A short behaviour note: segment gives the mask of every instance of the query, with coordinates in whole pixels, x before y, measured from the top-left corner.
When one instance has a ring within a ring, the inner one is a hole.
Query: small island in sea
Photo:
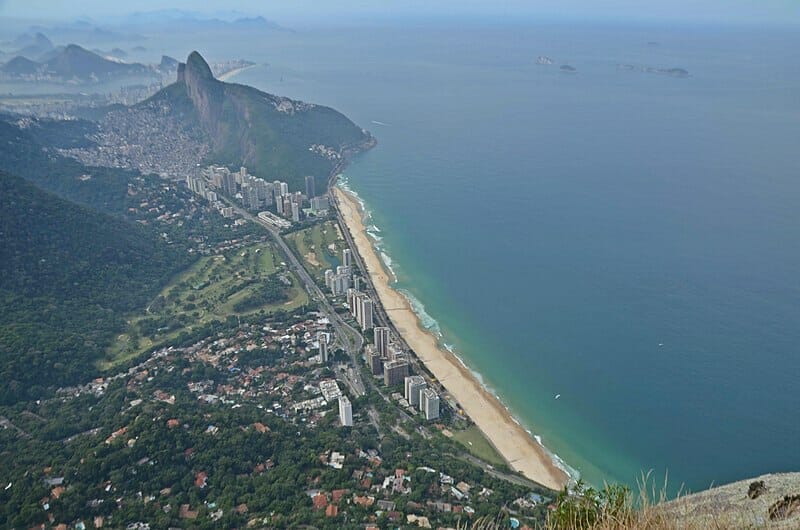
[[[570,65],[566,64],[565,64],[560,67],[560,71],[567,73],[573,73],[578,72],[576,68]]]
[[[689,72],[683,68],[659,68],[647,66],[643,66],[628,64],[619,64],[617,69],[621,70],[646,73],[676,77],[689,77]]]

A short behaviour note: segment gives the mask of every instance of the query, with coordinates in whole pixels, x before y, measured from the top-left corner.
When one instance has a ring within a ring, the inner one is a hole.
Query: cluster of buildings
[[[351,314],[363,331],[374,328],[375,309],[374,302],[370,296],[360,290],[361,286],[361,277],[354,276],[353,257],[351,249],[344,249],[342,253],[342,265],[338,266],[335,271],[331,269],[326,270],[324,274],[325,284],[333,296],[341,296],[346,295],[347,305],[350,310]]]
[[[374,305],[372,299],[365,293],[352,289],[348,289],[347,296],[350,309],[353,316],[358,323],[361,329],[365,331],[374,327]]]
[[[410,376],[410,364],[404,352],[390,343],[390,327],[375,326],[375,303],[368,294],[360,291],[360,278],[353,276],[353,257],[351,249],[344,249],[342,255],[342,265],[338,266],[335,272],[331,269],[325,270],[325,283],[333,296],[340,296],[346,293],[348,306],[353,317],[364,332],[373,329],[373,344],[369,344],[365,349],[365,359],[373,376],[383,376],[384,384],[388,387],[404,383],[406,390],[405,399],[411,407],[423,414],[426,420],[439,419],[440,407],[440,397],[434,389],[428,388],[424,378],[418,375]],[[342,424],[346,425],[345,420],[342,416],[340,402],[340,417]],[[349,287],[353,281],[353,287]]]
[[[343,265],[337,267],[336,271],[329,269],[325,271],[324,276],[325,285],[330,291],[333,296],[340,296],[345,294],[350,288],[352,278],[351,269]]]
[[[325,285],[330,291],[333,296],[342,296],[348,293],[348,305],[350,302],[350,296],[351,284],[357,291],[360,284],[360,278],[353,276],[353,270],[352,253],[350,249],[344,249],[342,255],[342,265],[338,266],[335,271],[331,269],[326,270],[324,274]]]
[[[221,213],[224,217],[229,218],[234,216],[233,208],[227,206],[221,201],[217,192],[208,188],[204,180],[200,177],[190,175],[186,177],[186,184],[188,189],[193,193],[209,201],[213,207]]]
[[[439,397],[435,390],[428,387],[427,383],[423,377],[418,375],[405,377],[404,383],[405,387],[405,398],[411,407],[417,407],[427,421],[439,418]]]
[[[278,180],[270,182],[250,174],[244,166],[234,173],[226,167],[213,165],[203,169],[200,176],[187,176],[186,181],[187,187],[193,192],[215,204],[223,215],[232,216],[232,208],[226,208],[219,200],[218,192],[238,201],[243,207],[249,210],[259,212],[259,217],[279,228],[289,227],[291,223],[282,219],[298,222],[307,215],[321,216],[326,214],[329,208],[328,195],[316,196],[314,176],[305,177],[305,194],[299,191],[290,192],[287,183]],[[277,216],[267,210],[274,206]],[[306,203],[310,208],[303,208]]]
[[[437,528],[436,522],[440,514],[472,517],[477,511],[469,504],[473,502],[484,503],[497,496],[493,490],[475,482],[468,482],[467,478],[458,478],[429,466],[405,467],[388,467],[376,449],[366,451],[357,450],[355,454],[337,451],[321,454],[318,459],[336,470],[343,470],[344,460],[357,467],[352,474],[353,487],[332,490],[310,489],[305,492],[312,500],[313,509],[330,517],[336,517],[353,505],[369,510],[371,522],[364,525],[366,529],[378,529],[377,517],[385,517],[392,527],[406,527]],[[420,472],[431,475],[424,502],[417,502],[407,499],[414,490],[414,484],[421,479]],[[538,496],[539,502],[519,498],[513,502],[516,506],[520,500],[534,506],[545,499]]]
[[[153,174],[169,179],[182,179],[188,175],[197,175],[202,164],[210,152],[210,145],[198,138],[196,132],[171,113],[167,102],[156,100],[148,100],[133,108],[126,107],[111,111],[99,120],[97,132],[91,135],[91,145],[59,150],[61,154],[77,159],[87,166],[110,167],[133,169],[144,174]]]
[[[410,365],[404,353],[390,343],[390,328],[381,326],[373,328],[373,344],[367,345],[365,352],[366,362],[373,376],[383,376],[385,386],[393,386],[404,382],[410,374]]]

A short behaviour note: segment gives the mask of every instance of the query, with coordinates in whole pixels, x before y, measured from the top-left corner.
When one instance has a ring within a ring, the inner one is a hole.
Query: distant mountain
[[[117,77],[155,75],[152,68],[139,63],[127,63],[117,59],[105,57],[74,44],[63,47],[55,48],[45,55],[46,59],[40,62],[33,61],[26,57],[19,56],[0,66],[0,71],[8,77],[31,75],[35,73],[57,81],[75,81],[86,82],[97,81]]]
[[[17,56],[12,59],[0,67],[0,71],[6,74],[14,76],[26,76],[35,74],[42,68],[41,64],[22,56]]]
[[[39,61],[43,59],[44,55],[50,52],[55,48],[52,42],[43,33],[39,32],[29,39],[25,37],[21,40],[27,43],[23,47],[16,50],[15,54],[30,59]]]
[[[233,29],[248,30],[252,29],[269,30],[284,30],[280,25],[261,16],[251,16],[235,11],[217,13],[210,15],[195,11],[176,9],[164,9],[160,10],[134,13],[118,20],[121,24],[136,27],[146,27],[150,29],[168,27],[173,31],[182,31],[202,29]]]
[[[112,77],[143,75],[150,73],[150,69],[146,66],[138,63],[126,63],[108,59],[74,44],[67,46],[58,54],[44,63],[44,70],[51,75],[67,80],[74,79],[84,81],[97,80]]]
[[[193,52],[184,64],[179,65],[177,82],[163,89],[141,105],[159,105],[168,108],[183,121],[195,123],[205,134],[211,147],[211,162],[225,164],[232,167],[247,166],[254,174],[270,180],[279,179],[287,181],[292,189],[302,189],[304,175],[315,175],[319,189],[323,188],[330,173],[348,154],[370,146],[374,140],[369,134],[340,113],[330,108],[306,103],[265,93],[251,87],[221,82],[215,79],[208,65],[199,53]]]
[[[261,16],[249,17],[237,19],[232,23],[233,26],[241,28],[262,29],[282,29],[277,23],[268,20]]]
[[[160,62],[158,66],[158,70],[164,73],[176,72],[179,64],[180,64],[178,60],[173,58],[169,56],[163,55]]]
[[[95,45],[103,43],[117,45],[121,42],[141,41],[146,40],[144,36],[134,33],[129,33],[115,30],[110,28],[97,26],[90,22],[84,20],[80,20],[71,23],[49,26],[36,25],[29,28],[29,32],[40,32],[45,33],[58,40],[64,42],[79,42],[87,44]]]
[[[14,40],[5,42],[2,44],[17,49],[29,46],[38,45],[53,46],[52,42],[41,32],[36,32],[34,33],[24,33],[17,36]]]

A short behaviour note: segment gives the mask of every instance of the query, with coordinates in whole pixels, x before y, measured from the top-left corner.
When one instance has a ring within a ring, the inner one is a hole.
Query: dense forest
[[[95,374],[94,361],[101,358],[115,335],[126,329],[124,314],[143,309],[174,274],[195,261],[198,252],[206,252],[229,239],[264,233],[256,224],[233,227],[210,208],[199,203],[184,186],[151,175],[111,168],[87,167],[71,158],[60,155],[56,147],[84,146],[95,125],[83,120],[60,121],[0,115],[0,243],[2,250],[0,289],[0,374],[6,383],[0,389],[0,404],[23,399],[35,399],[57,386],[83,381]]]
[[[78,206],[39,189],[19,177],[1,173],[0,178],[0,243],[3,258],[0,262],[0,373],[6,383],[0,390],[0,402],[41,395],[44,386],[73,383],[91,370],[91,362],[101,354],[115,332],[124,325],[122,314],[145,305],[171,275],[189,263],[189,256],[177,248],[166,245],[160,238],[144,227]]]

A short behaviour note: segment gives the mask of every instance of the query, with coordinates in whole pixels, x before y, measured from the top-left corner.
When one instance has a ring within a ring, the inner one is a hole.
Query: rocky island
[[[626,71],[638,72],[669,76],[672,77],[689,77],[689,73],[686,69],[680,68],[659,68],[647,66],[643,66],[628,64],[619,64],[618,69]]]

